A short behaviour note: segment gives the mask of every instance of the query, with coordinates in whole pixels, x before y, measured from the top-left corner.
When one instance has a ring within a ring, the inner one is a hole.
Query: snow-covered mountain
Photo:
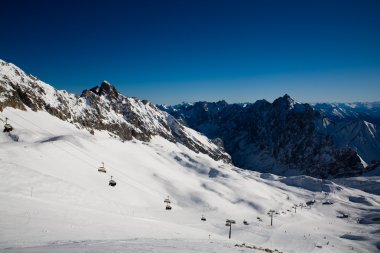
[[[0,189],[0,250],[4,252],[125,252],[263,252],[276,249],[282,252],[326,252],[375,252],[378,248],[379,225],[380,177],[364,177],[344,179],[337,181],[321,180],[305,176],[283,177],[242,170],[222,161],[216,161],[205,154],[197,153],[181,144],[172,142],[158,135],[152,137],[149,142],[134,140],[124,142],[109,136],[108,131],[94,130],[93,134],[66,121],[61,120],[44,111],[21,110],[8,107],[1,112],[0,117],[9,117],[14,128],[11,134],[18,137],[17,143],[6,133],[0,133],[0,175],[3,180]],[[224,223],[227,218],[237,220],[232,229],[232,240],[228,239],[229,228]],[[164,200],[169,194],[172,210],[165,210]],[[269,208],[275,210],[273,226],[270,226]],[[316,200],[312,208],[300,207],[310,200]],[[106,173],[97,172],[101,162],[105,163]],[[117,184],[114,188],[107,185],[111,175]],[[200,220],[203,214],[207,221]],[[292,208],[297,203],[297,209]]]
[[[298,103],[286,94],[271,103],[264,100],[260,100],[252,104],[229,104],[224,101],[214,103],[206,102],[199,102],[192,104],[183,104],[171,107],[159,106],[193,129],[203,133],[211,139],[220,138],[224,143],[226,151],[230,154],[235,165],[244,168],[264,172],[269,172],[282,175],[303,174],[324,178],[330,176],[337,177],[361,174],[367,165],[380,159],[380,134],[378,126],[361,120],[336,122],[322,114],[310,105]]]
[[[272,104],[264,100],[251,104],[238,104],[230,105],[223,101],[215,103],[200,102],[193,104],[183,104],[175,107],[159,108],[147,101],[122,95],[112,85],[105,81],[99,85],[85,91],[79,96],[58,90],[32,76],[27,74],[15,65],[0,60],[0,110],[11,107],[24,110],[28,108],[34,111],[45,111],[80,128],[84,128],[91,132],[95,130],[105,130],[124,141],[134,139],[148,141],[154,136],[160,136],[173,142],[179,142],[197,152],[204,153],[217,160],[231,161],[231,155],[235,164],[239,167],[261,171],[282,174],[300,173],[320,177],[357,175],[362,173],[366,165],[380,160],[380,144],[379,129],[377,125],[356,119],[335,121],[316,111],[310,105],[297,103],[287,95],[278,99]],[[376,104],[356,105],[349,108],[377,108]],[[206,137],[196,131],[203,133]]]
[[[214,159],[210,150],[221,150],[212,143],[222,144],[222,140],[209,141],[206,137],[184,126],[153,106],[148,106],[149,102],[124,97],[107,83],[86,91],[79,97],[59,91],[25,74],[12,65],[3,63],[1,75],[0,120],[8,119],[14,130],[0,133],[0,201],[0,252],[8,253],[33,252],[182,252],[186,253],[205,252],[260,252],[361,252],[366,253],[379,251],[379,232],[380,178],[376,176],[353,177],[330,181],[304,176],[284,177],[245,170],[235,167],[225,159]],[[237,221],[232,226],[232,239],[228,239],[229,227],[225,226],[226,218]],[[189,144],[190,140],[201,144],[209,150],[203,153]],[[169,195],[172,210],[166,210],[164,200]],[[297,112],[303,108],[290,101],[290,106]],[[173,133],[172,125],[177,124],[183,132]],[[115,187],[108,186],[111,175],[117,183]],[[103,161],[107,173],[97,172]],[[273,227],[267,212],[273,210]],[[328,121],[321,121],[324,130],[330,125]],[[267,102],[261,101],[256,106],[269,106]],[[122,133],[119,124],[125,124],[126,130]],[[190,139],[185,142],[177,136]],[[165,128],[161,120],[167,124],[169,129]],[[263,109],[260,113],[269,113]]]
[[[373,124],[380,125],[380,102],[369,102],[365,103],[361,102],[355,103],[318,103],[312,105],[317,110],[318,110],[327,117],[335,121],[344,121],[361,120],[369,122]]]
[[[0,112],[6,107],[11,107],[23,110],[30,109],[34,111],[45,111],[61,119],[72,123],[81,128],[85,128],[92,132],[96,129],[99,130],[106,130],[123,140],[130,140],[133,138],[144,141],[149,141],[152,137],[157,135],[174,142],[179,142],[197,152],[201,152],[206,154],[217,160],[230,161],[230,156],[223,149],[202,135],[183,125],[176,120],[170,115],[156,108],[157,107],[148,101],[124,96],[117,91],[112,85],[105,81],[100,85],[84,91],[80,97],[70,94],[63,90],[58,90],[32,76],[27,74],[15,65],[0,60]]]

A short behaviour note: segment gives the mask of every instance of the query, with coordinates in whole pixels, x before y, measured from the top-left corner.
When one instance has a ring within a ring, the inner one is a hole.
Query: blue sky
[[[42,1],[25,1],[13,0],[2,2],[2,12],[0,48],[0,58],[12,62],[56,87],[80,94],[82,90],[96,85],[106,79],[125,95],[148,99],[155,103],[175,104],[184,101],[190,102],[202,100],[213,101],[224,99],[228,102],[252,102],[258,99],[272,100],[287,93],[300,102],[343,102],[380,100],[380,0],[344,1],[312,1],[224,1],[148,0],[134,1],[79,1],[70,0]]]

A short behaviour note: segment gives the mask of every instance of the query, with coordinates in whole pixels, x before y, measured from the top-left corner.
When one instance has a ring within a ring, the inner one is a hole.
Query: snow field
[[[294,177],[284,178],[242,170],[222,162],[217,162],[203,154],[197,154],[180,144],[172,143],[160,137],[156,137],[149,143],[134,141],[122,142],[105,132],[96,131],[94,136],[46,113],[6,109],[0,116],[10,118],[15,129],[13,133],[19,137],[19,142],[15,142],[4,133],[0,133],[0,175],[4,182],[0,186],[0,251],[16,252],[102,252],[109,248],[121,253],[128,249],[132,252],[228,252],[240,251],[255,252],[251,249],[240,249],[233,245],[242,242],[285,252],[376,252],[379,239],[380,196],[359,190],[360,184],[350,184],[350,180],[332,182],[323,182],[307,177]],[[316,204],[310,208],[298,208],[295,214],[292,205],[316,199]],[[232,240],[228,240],[228,228],[224,223],[229,218],[238,221],[232,228]],[[172,202],[172,211],[166,211],[163,201],[168,194]],[[269,209],[277,210],[272,228],[267,213]],[[107,186],[111,174],[118,184],[114,188]],[[107,174],[97,172],[101,162],[105,163]],[[335,217],[342,213],[349,213],[348,220]],[[333,205],[322,205],[323,200],[332,200]],[[206,223],[200,220],[202,213],[207,219]],[[244,219],[250,222],[248,226],[241,224]]]

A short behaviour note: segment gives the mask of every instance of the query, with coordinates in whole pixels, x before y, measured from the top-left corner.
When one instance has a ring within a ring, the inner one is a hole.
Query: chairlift
[[[102,166],[98,168],[98,172],[106,173],[106,170],[104,166],[104,162],[102,162]]]
[[[173,208],[168,204],[167,204],[165,209],[167,210],[171,210]]]
[[[225,226],[231,226],[231,224],[236,224],[236,221],[234,220],[226,219],[226,223]]]
[[[205,219],[204,215],[202,215],[201,220],[202,221],[206,221],[206,217]]]
[[[8,122],[7,124],[8,118],[6,118],[5,121],[4,129],[3,132],[10,132],[14,129],[13,128]]]
[[[169,204],[172,202],[170,200],[168,195],[166,199],[164,199],[164,203]]]
[[[344,219],[349,217],[349,215],[347,213],[343,213],[339,216],[336,217],[339,218]]]
[[[245,225],[249,225],[249,224],[244,218],[243,223]]]
[[[109,186],[115,187],[116,186],[116,182],[117,181],[113,180],[113,176],[111,176],[111,178],[109,182]]]

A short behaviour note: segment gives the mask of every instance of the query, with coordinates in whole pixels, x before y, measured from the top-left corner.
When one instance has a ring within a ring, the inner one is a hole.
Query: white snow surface
[[[378,252],[380,245],[380,197],[377,192],[363,191],[361,181],[366,182],[366,177],[337,181],[320,180],[304,176],[285,178],[243,170],[213,159],[204,154],[194,152],[182,145],[170,142],[160,137],[155,137],[148,143],[134,140],[122,142],[104,131],[97,131],[92,135],[43,111],[35,112],[7,108],[0,114],[1,118],[9,117],[14,129],[13,134],[19,137],[18,143],[5,133],[0,132],[0,175],[3,180],[0,186],[0,252],[264,252],[235,246],[242,243],[284,252]],[[228,240],[228,229],[225,225],[225,219],[236,219],[236,224],[232,225],[232,239]],[[317,200],[311,208],[298,207],[295,214],[292,205]],[[170,197],[173,209],[167,212],[163,201],[166,196]],[[274,224],[270,227],[269,209],[275,209]],[[101,162],[105,163],[107,174],[97,172]],[[116,187],[109,187],[108,182],[112,174],[117,183]],[[379,188],[380,178],[372,177],[373,186]],[[204,223],[200,219],[202,214],[208,219]],[[333,205],[322,205],[327,199]],[[348,214],[348,218],[340,219],[343,213]],[[242,225],[245,218],[250,225]]]

